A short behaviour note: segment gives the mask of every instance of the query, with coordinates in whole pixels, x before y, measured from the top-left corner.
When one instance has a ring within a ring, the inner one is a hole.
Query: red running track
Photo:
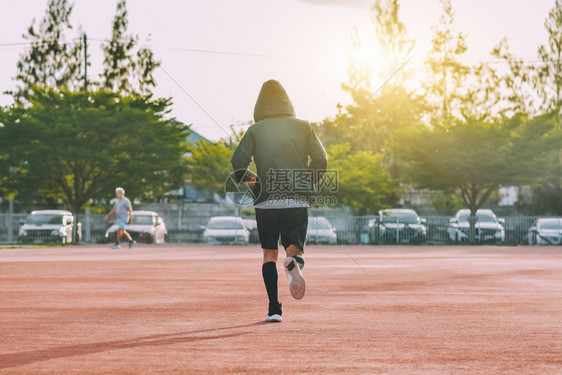
[[[284,308],[283,324],[263,323],[268,305],[261,277],[261,251],[258,247],[144,246],[116,251],[104,246],[73,246],[48,248],[0,249],[0,374],[154,374],[212,374],[233,373],[250,374],[341,373],[350,374],[391,373],[464,374],[523,373],[562,374],[562,247],[436,247],[308,246],[306,253],[307,294],[301,302],[291,299],[280,261],[280,293]]]

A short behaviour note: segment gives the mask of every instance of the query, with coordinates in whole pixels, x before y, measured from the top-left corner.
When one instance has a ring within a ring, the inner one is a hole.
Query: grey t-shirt
[[[128,209],[132,207],[131,203],[129,199],[125,197],[124,196],[121,200],[117,199],[115,204],[115,208],[116,220],[119,221],[123,221],[128,222],[129,220],[129,213]]]

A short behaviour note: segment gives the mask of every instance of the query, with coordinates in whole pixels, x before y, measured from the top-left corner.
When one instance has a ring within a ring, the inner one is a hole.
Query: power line
[[[209,54],[229,56],[251,57],[277,59],[302,60],[326,60],[330,56],[315,56],[293,55],[275,55],[247,52],[228,51],[222,50],[209,49],[193,48],[177,46],[171,46],[151,45],[145,44],[146,48],[163,49],[181,51],[202,54]],[[539,60],[535,58],[529,58],[525,59],[515,59],[514,62],[529,65],[541,65],[549,63],[561,63],[562,59]],[[28,42],[0,43],[0,47],[6,47],[25,46],[37,43],[50,43],[48,40],[43,42],[39,41]],[[491,64],[510,64],[512,61],[501,59],[496,60],[483,60],[466,64],[476,64],[480,63]],[[89,38],[87,40],[100,43],[108,43],[112,41],[107,39]],[[448,63],[436,62],[439,64],[445,65]],[[71,40],[78,40],[82,37],[74,38]]]
[[[253,57],[265,58],[282,59],[323,59],[328,58],[322,56],[312,57],[314,56],[277,55],[263,54],[259,53],[243,52],[230,51],[207,49],[195,48],[181,47],[169,46],[153,45],[145,44],[145,48],[163,49],[180,51],[204,54],[229,55],[230,56]],[[103,43],[109,43],[111,40],[104,39],[100,39],[90,38],[91,42],[92,41]]]

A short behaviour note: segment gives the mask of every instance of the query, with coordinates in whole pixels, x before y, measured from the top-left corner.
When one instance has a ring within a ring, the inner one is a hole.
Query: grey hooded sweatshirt
[[[238,182],[245,178],[248,167],[253,157],[257,170],[258,180],[254,187],[254,205],[266,201],[271,195],[282,194],[289,196],[310,197],[314,191],[313,187],[303,190],[302,185],[295,187],[293,173],[306,170],[306,175],[312,175],[314,186],[327,166],[327,155],[325,150],[313,129],[308,122],[295,118],[293,106],[285,90],[278,81],[268,80],[262,86],[254,110],[254,118],[255,124],[249,127],[234,154],[231,160]],[[277,178],[285,179],[288,170],[288,182],[272,181],[273,177],[271,171],[277,171]]]

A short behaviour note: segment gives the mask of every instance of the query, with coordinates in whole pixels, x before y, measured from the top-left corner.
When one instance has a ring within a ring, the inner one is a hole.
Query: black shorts
[[[298,208],[268,209],[255,208],[257,225],[260,242],[263,249],[278,249],[279,236],[281,238],[281,242],[285,249],[290,245],[295,245],[304,251],[304,246],[306,239],[308,220],[308,210],[305,206]]]

